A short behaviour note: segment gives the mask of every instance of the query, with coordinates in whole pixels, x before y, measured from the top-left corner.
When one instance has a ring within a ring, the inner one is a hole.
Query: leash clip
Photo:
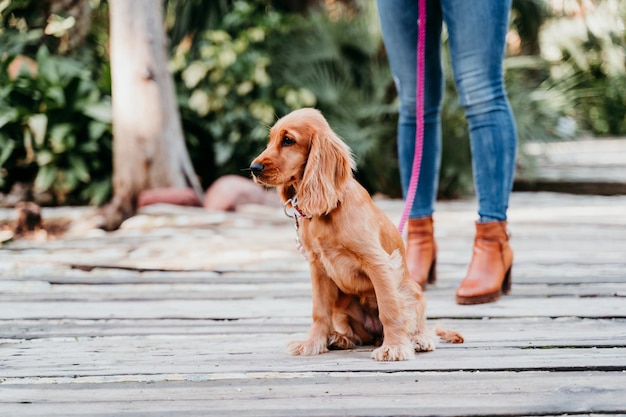
[[[286,216],[294,219],[295,225],[296,236],[295,240],[298,251],[307,259],[307,256],[302,243],[299,237],[299,218],[311,218],[310,216],[306,216],[297,206],[297,196],[294,197],[285,201],[283,209]],[[288,210],[288,205],[291,205],[292,211]]]
[[[296,219],[296,215],[297,211],[293,208],[294,204],[293,203],[293,199],[289,199],[284,202],[284,207],[283,207],[285,215],[290,218],[292,218]],[[290,214],[288,207],[289,204],[291,204],[293,210]]]
[[[294,197],[285,201],[284,206],[284,212],[286,216],[296,219],[296,223],[298,218],[305,218],[309,219],[312,217],[305,214],[298,206],[298,200],[296,195]],[[288,210],[288,205],[290,204],[293,210],[291,213]]]

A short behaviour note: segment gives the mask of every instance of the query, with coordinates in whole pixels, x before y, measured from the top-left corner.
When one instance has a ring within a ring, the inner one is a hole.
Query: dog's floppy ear
[[[334,209],[343,198],[346,184],[352,176],[352,171],[355,167],[355,163],[349,148],[329,127],[325,126],[317,129],[311,138],[310,149],[302,181],[298,191],[298,204],[304,213],[311,216],[327,214]]]

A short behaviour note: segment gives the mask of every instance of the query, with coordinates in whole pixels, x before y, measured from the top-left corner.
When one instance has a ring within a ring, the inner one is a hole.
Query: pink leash
[[[412,166],[412,173],[407,193],[405,205],[398,228],[399,232],[402,233],[409,216],[409,213],[413,205],[419,180],[423,152],[424,130],[424,88],[426,25],[426,0],[419,0],[418,5],[418,10],[419,14],[418,23],[417,73],[416,94],[417,98],[416,107],[416,136],[414,158]]]

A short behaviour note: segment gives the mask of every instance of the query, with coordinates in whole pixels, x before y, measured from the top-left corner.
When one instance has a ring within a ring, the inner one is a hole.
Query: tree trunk
[[[185,144],[177,105],[173,80],[167,66],[166,40],[163,24],[162,0],[109,0],[110,14],[110,36],[114,139],[113,144],[113,198],[104,211],[105,223],[102,227],[109,230],[117,229],[122,221],[135,214],[139,193],[145,189],[166,187],[181,188],[192,187],[202,201],[202,190],[194,171]]]

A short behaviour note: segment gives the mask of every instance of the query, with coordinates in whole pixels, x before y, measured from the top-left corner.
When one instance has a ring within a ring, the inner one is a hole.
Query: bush
[[[584,17],[556,16],[542,28],[541,42],[542,46],[542,54],[550,63],[550,79],[554,84],[567,85],[570,90],[576,92],[569,104],[569,110],[577,121],[580,128],[594,135],[626,135],[626,68],[624,51],[626,40],[623,22],[626,17],[626,3],[615,0],[606,0],[585,11]]]
[[[205,31],[195,36],[193,46],[183,42],[175,50],[172,65],[177,83],[184,128],[191,156],[205,186],[220,175],[240,172],[266,145],[269,127],[281,116],[296,108],[314,106],[322,110],[337,133],[345,139],[359,157],[360,167],[366,166],[358,174],[371,190],[389,189],[397,195],[399,191],[395,153],[395,108],[388,94],[391,78],[385,58],[379,53],[380,39],[373,37],[369,28],[368,13],[333,20],[325,13],[318,12],[305,16],[277,12],[264,1],[237,2],[223,17],[220,28]]]
[[[222,18],[222,28],[203,32],[197,35],[193,44],[183,42],[175,50],[171,65],[177,85],[179,101],[188,148],[197,172],[206,186],[219,176],[229,173],[237,173],[248,166],[254,155],[262,149],[267,140],[268,126],[274,122],[276,115],[284,114],[292,107],[315,104],[314,97],[307,91],[283,85],[268,72],[275,40],[283,35],[284,18],[271,10],[266,13],[262,2],[236,2],[232,10]]]
[[[0,188],[7,190],[16,182],[34,183],[33,192],[37,194],[50,193],[51,201],[58,204],[87,201],[93,204],[103,203],[110,193],[111,153],[111,121],[110,102],[101,92],[90,71],[80,63],[70,58],[50,55],[46,47],[41,46],[34,62],[20,56],[3,60],[0,67],[0,167]],[[9,72],[9,65],[21,62],[30,62],[30,67],[24,64],[13,77]]]
[[[108,199],[111,187],[112,161],[111,149],[110,72],[105,44],[108,33],[107,8],[97,0],[70,5],[77,17],[69,16],[54,3],[29,0],[0,3],[0,41],[4,45],[0,58],[0,192],[8,192],[16,182],[29,185],[38,202],[52,204],[102,203]]]
[[[337,133],[345,139],[358,156],[360,169],[358,175],[370,190],[381,190],[398,196],[400,191],[395,153],[395,106],[388,90],[392,83],[386,59],[380,53],[380,38],[372,34],[369,27],[371,15],[366,13],[332,19],[325,12],[315,12],[305,16],[280,12],[270,8],[265,0],[246,2],[236,1],[229,12],[223,16],[220,27],[196,34],[194,44],[182,42],[175,50],[172,64],[177,85],[184,128],[191,157],[205,185],[224,174],[240,173],[266,145],[269,127],[281,116],[299,107],[317,107],[324,113]]]

